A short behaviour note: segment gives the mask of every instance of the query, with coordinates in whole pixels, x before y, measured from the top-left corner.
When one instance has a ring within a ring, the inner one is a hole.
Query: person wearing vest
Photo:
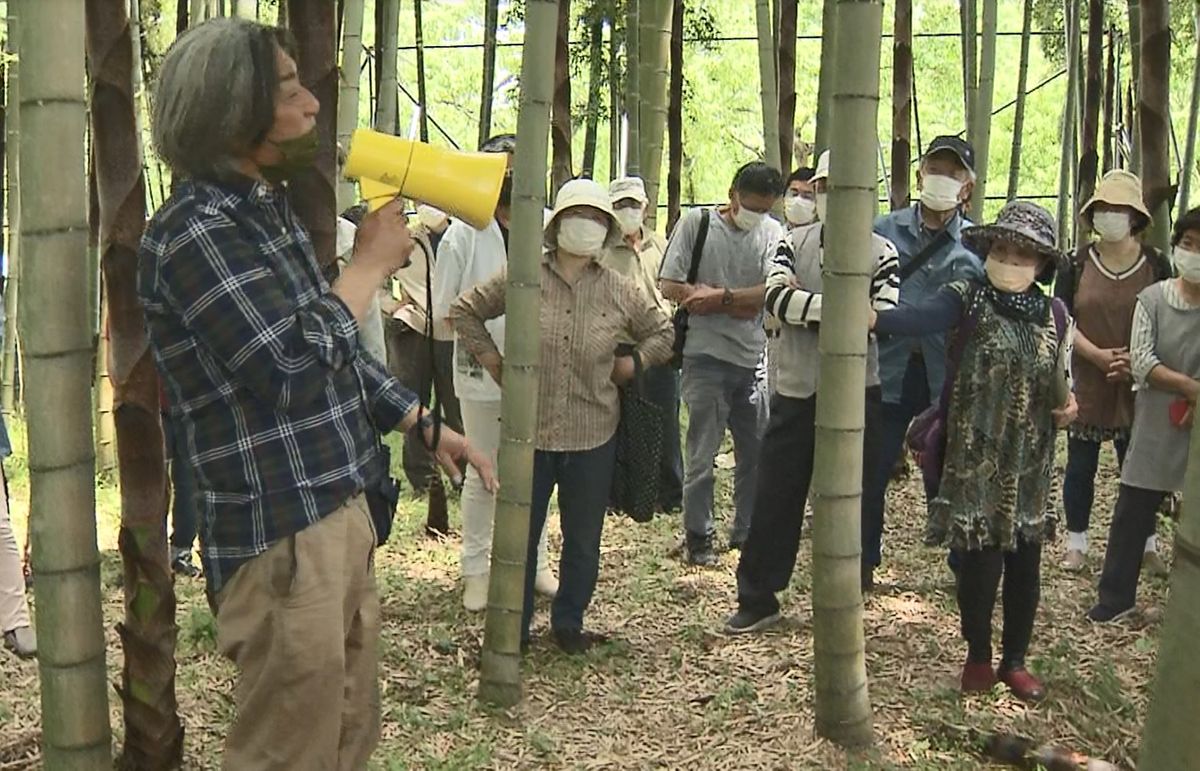
[[[766,310],[780,322],[777,389],[771,399],[769,424],[764,436],[749,534],[741,552],[737,571],[738,609],[725,625],[727,634],[760,632],[781,620],[776,593],[787,587],[795,565],[812,474],[815,450],[815,423],[820,357],[818,337],[822,306],[824,226],[820,222],[795,228],[781,241],[767,276]],[[870,291],[872,307],[881,312],[895,307],[899,296],[898,259],[895,247],[883,237],[871,234],[875,266]],[[876,338],[871,334],[868,344],[863,473],[872,467],[877,452],[881,397]],[[813,182],[818,194],[824,195],[828,171],[828,150],[821,157]]]
[[[1179,276],[1153,284],[1138,294],[1130,341],[1130,367],[1137,392],[1129,447],[1121,471],[1121,482],[1109,534],[1097,604],[1087,613],[1090,620],[1103,623],[1115,621],[1134,613],[1139,572],[1144,558],[1143,541],[1154,532],[1157,512],[1165,498],[1182,487],[1188,462],[1190,438],[1200,391],[1200,207],[1187,212],[1174,226],[1172,260]],[[1178,541],[1176,554],[1194,559],[1195,546]]]
[[[954,282],[921,304],[873,314],[872,326],[879,335],[914,337],[957,329],[946,366],[957,369],[942,396],[945,401],[944,462],[929,512],[926,544],[946,544],[957,554],[957,602],[968,655],[960,677],[963,692],[988,691],[1000,679],[1022,700],[1036,702],[1045,697],[1045,687],[1024,667],[1040,595],[1041,544],[1053,537],[1056,520],[1050,502],[1056,430],[1069,424],[1076,414],[1067,365],[1071,333],[1068,314],[1037,285],[1051,282],[1061,255],[1056,249],[1056,223],[1049,211],[1026,201],[1012,201],[1001,210],[995,223],[964,230],[964,244],[985,259],[986,280]],[[1003,576],[1003,628],[1000,667],[992,669],[992,615]]]
[[[973,147],[955,136],[940,136],[932,140],[920,162],[917,179],[921,199],[912,206],[883,215],[875,222],[874,231],[896,245],[900,262],[900,306],[917,305],[936,295],[941,289],[955,281],[983,281],[981,260],[962,245],[962,230],[971,224],[961,213],[962,206],[970,199],[975,180]],[[873,570],[880,565],[886,490],[902,451],[904,438],[912,419],[932,403],[941,389],[945,370],[946,341],[943,333],[935,333],[911,339],[880,339],[879,362],[883,393],[883,413],[878,461],[864,486],[862,586],[866,591],[873,587]],[[925,486],[927,501],[932,500],[936,491],[927,479]],[[824,203],[818,199],[818,213]]]
[[[1072,368],[1080,415],[1068,431],[1068,454],[1062,493],[1068,532],[1064,568],[1075,573],[1086,567],[1087,535],[1094,496],[1094,483],[1102,443],[1112,442],[1120,465],[1125,457],[1134,410],[1129,344],[1137,296],[1148,286],[1172,275],[1170,260],[1155,248],[1141,242],[1140,235],[1151,222],[1151,214],[1143,202],[1142,185],[1137,176],[1120,169],[1103,175],[1092,198],[1081,208],[1080,219],[1099,239],[1082,245],[1060,267],[1054,294],[1065,303],[1076,322]],[[1155,536],[1146,539],[1143,566],[1160,575],[1166,569],[1157,553]]]

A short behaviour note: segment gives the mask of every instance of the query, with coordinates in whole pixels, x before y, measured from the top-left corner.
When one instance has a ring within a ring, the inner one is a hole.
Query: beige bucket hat
[[[644,205],[648,204],[648,199],[643,180],[639,177],[632,176],[616,179],[611,182],[608,190],[610,199],[613,204],[625,199],[632,199]]]
[[[1092,209],[1097,202],[1112,205],[1129,207],[1139,214],[1142,219],[1133,223],[1132,232],[1140,232],[1152,222],[1152,216],[1144,201],[1142,183],[1139,177],[1130,172],[1118,169],[1110,171],[1101,178],[1093,196],[1082,207],[1080,213],[1081,218],[1090,225],[1091,221]]]
[[[552,211],[545,225],[543,242],[546,247],[552,249],[557,247],[557,237],[558,223],[563,212],[575,206],[588,206],[599,210],[607,216],[608,224],[608,234],[605,241],[605,248],[617,246],[624,238],[615,218],[608,191],[598,183],[589,179],[575,179],[567,182],[560,188]]]

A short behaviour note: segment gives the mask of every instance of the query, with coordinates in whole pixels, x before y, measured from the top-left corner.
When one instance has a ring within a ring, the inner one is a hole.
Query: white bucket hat
[[[827,179],[829,175],[830,154],[830,150],[825,150],[820,154],[814,174],[810,181],[814,183],[819,180]]]
[[[543,243],[548,248],[557,248],[558,222],[562,213],[571,207],[586,206],[597,209],[606,215],[608,222],[608,234],[605,241],[606,248],[618,245],[624,237],[616,221],[608,193],[599,183],[589,179],[574,179],[565,183],[559,190],[553,210],[545,224]]]
[[[614,204],[621,200],[628,199],[633,199],[644,205],[648,204],[648,199],[643,180],[639,177],[632,176],[616,179],[611,182],[609,188],[609,200]]]

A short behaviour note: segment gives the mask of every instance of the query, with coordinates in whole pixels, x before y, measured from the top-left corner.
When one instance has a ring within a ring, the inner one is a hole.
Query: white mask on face
[[[798,226],[810,224],[816,215],[816,203],[811,199],[798,195],[785,198],[785,216],[791,225]]]
[[[733,223],[741,230],[746,231],[750,231],[756,228],[764,219],[765,213],[751,211],[740,205],[733,217]]]
[[[416,210],[418,221],[425,227],[430,230],[434,230],[442,225],[447,219],[447,215],[442,211],[426,204],[418,204]]]
[[[1017,294],[1024,292],[1035,282],[1037,271],[1037,266],[1022,266],[1005,263],[989,257],[985,263],[985,271],[989,281],[996,289],[1005,292]]]
[[[1131,234],[1131,216],[1126,212],[1100,211],[1092,215],[1093,228],[1103,241],[1110,242],[1118,242],[1123,240]]]
[[[960,204],[959,197],[964,184],[954,177],[933,174],[923,176],[920,200],[925,207],[933,211],[942,212],[953,210]]]
[[[629,208],[615,209],[614,214],[617,222],[621,230],[624,235],[633,235],[641,228],[644,216],[644,208],[640,206],[633,208]]]
[[[594,221],[585,217],[573,216],[562,219],[559,224],[557,242],[560,248],[573,254],[586,257],[595,257],[602,249],[609,229],[603,224]]]
[[[1181,278],[1191,283],[1200,284],[1200,252],[1192,251],[1176,245],[1173,252],[1173,263]]]
[[[815,209],[817,218],[822,222],[826,222],[828,195],[827,193],[822,192],[816,194]]]

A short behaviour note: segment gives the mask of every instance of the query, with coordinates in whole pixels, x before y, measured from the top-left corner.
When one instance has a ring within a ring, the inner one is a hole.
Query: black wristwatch
[[[734,298],[733,293],[731,289],[727,287],[724,290],[721,302],[722,305],[727,306],[732,304]]]

